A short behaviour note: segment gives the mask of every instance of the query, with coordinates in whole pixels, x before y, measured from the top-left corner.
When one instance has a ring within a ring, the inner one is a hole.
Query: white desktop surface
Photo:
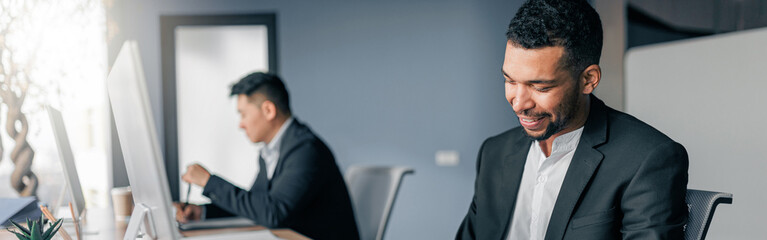
[[[127,222],[115,220],[112,209],[106,208],[94,209],[88,208],[85,213],[85,219],[82,226],[81,231],[84,231],[81,240],[123,239],[127,226]],[[196,240],[211,239],[222,239],[222,234],[226,234],[224,239],[292,239],[303,240],[308,238],[289,229],[274,229],[270,230],[260,226],[247,228],[247,231],[231,232],[232,230],[222,229],[187,231],[182,233],[188,237],[183,238]],[[76,240],[75,233],[74,222],[67,221],[62,224],[62,229],[65,229],[72,239]],[[0,229],[0,240],[16,240],[16,237],[5,229]],[[52,239],[63,239],[59,233]]]

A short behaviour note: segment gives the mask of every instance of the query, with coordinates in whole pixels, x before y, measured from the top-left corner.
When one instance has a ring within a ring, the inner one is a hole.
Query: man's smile
[[[544,116],[538,117],[526,117],[522,116],[524,117],[519,117],[519,121],[521,125],[525,128],[529,130],[536,130],[540,129],[543,125],[543,123],[545,118]]]

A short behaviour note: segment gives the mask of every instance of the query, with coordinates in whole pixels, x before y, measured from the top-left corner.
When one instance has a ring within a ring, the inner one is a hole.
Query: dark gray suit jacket
[[[607,239],[683,239],[683,227],[686,223],[688,214],[685,198],[688,175],[688,157],[684,147],[638,119],[605,106],[603,102],[592,95],[590,112],[582,134],[555,204],[545,238],[547,240],[571,239],[575,240],[586,239],[592,240]],[[527,154],[532,143],[520,126],[485,140],[479,152],[474,197],[467,214],[458,231],[456,239],[503,239],[507,237]]]
[[[360,239],[347,188],[330,149],[309,128],[295,119],[283,134],[278,163],[271,179],[268,184],[268,192],[260,191],[254,188],[248,191],[237,187],[217,176],[213,175],[204,188],[203,194],[212,200],[212,204],[206,205],[206,216],[212,218],[236,215],[248,218],[260,225],[270,228],[289,228],[314,239]]]

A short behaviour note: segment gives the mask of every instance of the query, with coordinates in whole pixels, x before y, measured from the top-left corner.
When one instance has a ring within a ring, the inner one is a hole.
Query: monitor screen
[[[180,237],[175,221],[168,182],[159,144],[154,121],[152,117],[145,79],[136,41],[126,41],[122,47],[107,78],[108,94],[124,159],[136,209],[148,209],[147,221],[156,232],[154,238],[159,239],[176,239]],[[137,212],[135,209],[127,230],[131,231],[131,225],[144,225],[143,220],[136,217]]]
[[[61,112],[50,106],[46,106],[53,130],[61,161],[62,167],[63,168],[68,190],[73,202],[74,217],[79,219],[85,208],[85,202],[78,174],[75,163],[75,161],[69,141],[63,118]]]

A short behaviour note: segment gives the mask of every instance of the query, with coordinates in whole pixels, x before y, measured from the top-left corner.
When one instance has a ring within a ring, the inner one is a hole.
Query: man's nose
[[[518,113],[535,107],[534,101],[532,100],[530,91],[526,87],[520,86],[521,87],[517,87],[515,96],[512,100],[511,104],[515,112]]]

